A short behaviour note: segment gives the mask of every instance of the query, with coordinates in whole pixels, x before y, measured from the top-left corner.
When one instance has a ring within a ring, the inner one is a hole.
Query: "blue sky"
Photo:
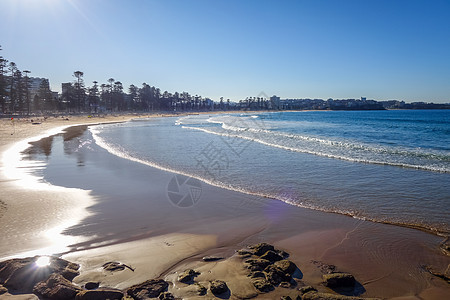
[[[71,81],[73,72],[79,70],[84,71],[86,84],[90,86],[93,79],[103,84],[111,77],[122,82],[127,87],[131,84],[140,85],[144,82],[170,92],[183,91],[210,97],[215,100],[222,96],[226,99],[237,100],[263,92],[269,96],[275,94],[285,98],[358,98],[362,96],[376,100],[394,99],[417,101],[450,102],[450,1],[376,0],[249,1],[175,0],[154,1],[146,0],[0,0],[0,35],[1,55],[17,64],[20,69],[29,69],[32,76],[49,78],[53,89],[59,91],[61,82]]]

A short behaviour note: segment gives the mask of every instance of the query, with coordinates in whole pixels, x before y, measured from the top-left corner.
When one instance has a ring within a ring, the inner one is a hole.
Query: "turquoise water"
[[[402,111],[306,112],[283,112],[252,114],[196,115],[168,118],[154,118],[123,123],[91,127],[91,133],[97,144],[118,156],[144,164],[184,174],[221,187],[272,198],[294,205],[376,221],[418,226],[442,233],[450,232],[450,215],[448,211],[450,200],[450,111],[438,110],[406,110]]]

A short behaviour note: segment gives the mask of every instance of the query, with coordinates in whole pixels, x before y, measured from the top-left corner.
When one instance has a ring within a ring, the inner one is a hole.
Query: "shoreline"
[[[127,258],[139,264],[143,264],[147,263],[147,268],[151,265],[157,270],[163,270],[158,274],[154,274],[155,277],[161,277],[166,275],[170,277],[177,268],[198,264],[198,256],[209,252],[221,254],[228,257],[232,257],[231,253],[249,242],[255,242],[259,241],[263,238],[288,251],[297,248],[299,244],[304,244],[303,238],[306,237],[306,241],[313,242],[326,248],[330,246],[325,237],[334,241],[337,238],[332,236],[338,234],[338,238],[344,238],[341,242],[345,240],[349,234],[360,227],[376,228],[376,230],[387,229],[385,224],[359,220],[352,217],[351,220],[342,221],[345,215],[333,213],[322,212],[306,208],[291,209],[296,212],[291,213],[291,219],[295,222],[294,216],[299,215],[313,219],[318,217],[324,219],[326,223],[332,220],[344,228],[330,228],[330,225],[324,227],[321,225],[316,225],[322,222],[316,220],[308,222],[315,225],[304,225],[307,231],[293,232],[292,224],[285,224],[285,222],[281,222],[283,228],[292,234],[284,233],[280,235],[278,228],[274,228],[274,224],[257,221],[260,217],[258,212],[254,213],[250,210],[245,210],[250,216],[242,216],[233,220],[249,225],[249,219],[259,226],[254,226],[245,230],[245,234],[238,231],[243,229],[230,225],[231,221],[223,220],[220,224],[225,228],[231,229],[231,233],[224,232],[225,229],[214,228],[217,234],[213,235],[202,227],[198,228],[198,233],[191,235],[180,232],[174,232],[174,237],[169,234],[171,233],[161,234],[155,236],[150,233],[148,236],[137,237],[134,241],[126,240],[120,240],[116,243],[107,246],[103,245],[99,245],[95,248],[68,253],[64,257],[68,259],[72,258],[77,262],[82,262],[83,268],[87,269],[87,277],[83,277],[78,279],[80,283],[85,279],[97,278],[99,275],[95,270],[98,265],[97,260],[104,255],[122,261],[126,258],[127,247],[131,246],[137,249],[132,258]],[[149,263],[135,258],[143,253],[140,248],[145,247],[151,251],[157,251],[160,243],[170,243],[173,238],[176,242],[172,243],[179,248],[175,251],[172,249],[166,251],[172,254],[177,251],[183,252],[183,254],[178,253],[173,260],[168,259],[173,263],[165,263],[163,268],[160,261],[158,266],[158,262],[154,262]],[[304,274],[309,274],[313,278],[317,279],[317,272],[310,267],[305,267],[308,261],[301,257],[302,255],[307,256],[314,256],[314,252],[306,251],[310,254],[300,253],[297,249],[292,253],[292,257],[303,263],[301,264],[297,263]],[[220,187],[211,186],[207,189],[212,191],[209,195],[216,193],[220,193],[225,200],[230,194],[240,198],[241,204],[247,196],[236,196],[242,192],[234,191],[226,192]],[[423,237],[430,240],[436,240],[433,238],[429,238],[419,233],[415,233],[416,229],[405,229],[398,225],[390,225],[397,228],[392,231],[403,233],[403,231],[414,237]],[[293,205],[284,203],[282,204],[273,203],[273,200],[281,202],[281,201],[274,199],[267,198],[262,200],[261,207],[282,207],[282,209]],[[111,276],[111,285],[114,282],[124,282],[128,283],[123,277]],[[193,243],[198,245],[196,251],[186,252],[186,248]],[[1,145],[0,152],[3,153],[7,145]],[[155,174],[160,174],[161,170],[152,166],[158,171],[151,171]],[[7,182],[1,180],[0,185],[2,189]],[[97,259],[88,260],[93,253]],[[76,126],[78,124],[69,124],[65,128]],[[219,201],[215,201],[213,207],[217,207]],[[347,250],[352,249],[356,246],[347,246]],[[89,125],[105,123],[103,122],[96,122]],[[259,198],[252,195],[248,195],[248,197]],[[165,241],[161,242],[161,238],[163,240],[169,239],[169,242]],[[248,206],[253,206],[255,203],[249,203]],[[128,116],[131,120],[136,116]],[[426,242],[430,245],[436,242]],[[344,265],[349,264],[349,261],[342,264]],[[0,214],[0,223],[3,217]],[[236,241],[236,235],[240,237]],[[311,231],[314,226],[318,227]],[[336,259],[339,262],[342,258]],[[115,122],[123,122],[123,120],[117,121]],[[206,231],[202,235],[201,231]],[[425,299],[435,299],[429,298],[425,297]],[[338,240],[336,244],[340,244]],[[344,225],[340,224],[341,221]]]

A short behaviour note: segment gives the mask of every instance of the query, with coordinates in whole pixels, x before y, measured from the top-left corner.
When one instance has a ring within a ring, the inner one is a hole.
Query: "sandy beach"
[[[189,268],[201,272],[194,281],[207,287],[210,281],[218,279],[226,282],[230,293],[222,298],[231,299],[278,299],[282,296],[297,297],[299,287],[311,285],[321,292],[337,294],[323,284],[321,265],[334,265],[339,271],[351,273],[362,287],[361,297],[371,297],[397,299],[444,299],[450,296],[450,287],[446,281],[429,273],[424,266],[449,276],[450,257],[440,247],[446,238],[414,229],[365,221],[341,215],[321,212],[293,206],[279,201],[240,193],[202,184],[202,203],[193,209],[184,209],[173,206],[167,199],[167,184],[176,174],[153,168],[145,171],[145,179],[148,183],[145,202],[140,201],[145,192],[135,191],[134,195],[124,201],[126,187],[119,185],[124,174],[110,175],[107,195],[77,188],[60,188],[41,182],[37,185],[27,180],[26,172],[11,173],[19,167],[8,163],[8,155],[17,155],[30,142],[39,142],[38,148],[45,149],[47,140],[41,138],[58,133],[65,127],[64,140],[69,140],[86,130],[85,125],[126,121],[148,115],[130,115],[91,117],[83,116],[55,117],[34,119],[0,120],[0,152],[2,156],[0,168],[0,261],[15,257],[33,256],[39,254],[60,254],[62,258],[80,265],[80,275],[72,279],[76,285],[81,286],[88,282],[100,282],[100,286],[123,290],[150,279],[163,279],[169,283],[168,291],[176,297],[187,299],[209,299],[215,296],[208,290],[206,296],[199,296],[192,286],[178,281],[177,277]],[[289,260],[296,264],[300,271],[295,278],[296,286],[278,287],[269,293],[260,293],[253,286],[243,257],[235,251],[260,242],[266,242],[289,254]],[[119,159],[114,167],[120,170],[132,169],[135,174],[143,172],[140,164]],[[132,267],[113,272],[105,270],[102,266],[111,260]],[[208,256],[222,258],[216,261],[203,261]],[[10,299],[16,297],[6,293],[1,298]],[[138,180],[145,180],[134,174]]]

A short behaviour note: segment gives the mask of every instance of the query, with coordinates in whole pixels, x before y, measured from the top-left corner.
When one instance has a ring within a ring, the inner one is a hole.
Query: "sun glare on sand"
[[[39,267],[45,267],[49,265],[50,263],[50,257],[46,256],[42,256],[38,258],[35,262],[35,264]]]

